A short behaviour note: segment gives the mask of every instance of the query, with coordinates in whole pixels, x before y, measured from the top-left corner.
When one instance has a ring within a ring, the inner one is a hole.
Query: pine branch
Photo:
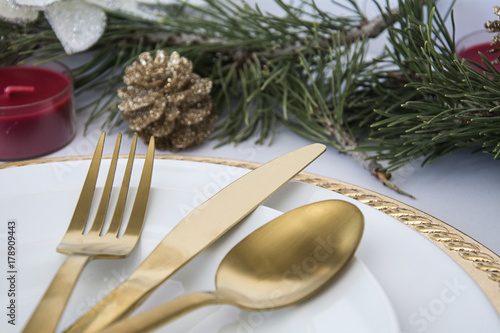
[[[369,80],[376,83],[366,93],[381,97],[386,96],[382,103],[375,106],[376,113],[371,115],[371,126],[374,130],[369,140],[377,144],[363,147],[375,153],[375,158],[388,161],[390,165],[389,170],[394,170],[420,157],[426,157],[424,164],[454,151],[469,147],[480,147],[479,150],[493,154],[496,159],[500,157],[499,105],[497,99],[499,73],[487,59],[480,73],[464,61],[459,61],[455,53],[453,36],[446,30],[444,21],[433,5],[427,9],[427,21],[416,15],[393,15],[390,19],[399,23],[388,29],[391,49],[387,49],[390,55],[389,62],[398,68],[388,71],[379,71]],[[400,6],[407,6],[409,2],[401,3]]]
[[[258,132],[259,144],[271,140],[278,123],[311,140],[325,143],[353,157],[356,161],[389,186],[389,173],[422,156],[430,161],[456,150],[474,146],[500,160],[499,105],[497,101],[500,90],[497,85],[500,74],[487,59],[479,72],[455,56],[453,33],[449,33],[432,0],[401,0],[396,8],[379,6],[380,15],[369,20],[353,0],[344,6],[332,1],[332,6],[350,10],[351,16],[336,16],[334,8],[327,12],[318,8],[313,1],[301,1],[296,7],[279,0],[274,0],[286,14],[281,16],[265,13],[242,2],[206,0],[204,7],[185,3],[157,9],[165,15],[161,22],[151,22],[108,11],[107,30],[92,50],[93,56],[89,62],[74,70],[75,82],[80,91],[96,89],[103,93],[94,103],[88,122],[104,118],[103,126],[112,127],[121,122],[115,91],[120,86],[124,68],[141,53],[162,49],[169,53],[176,51],[193,62],[195,72],[213,80],[213,99],[219,107],[220,118],[214,138],[222,144],[245,141]],[[5,64],[36,59],[50,59],[65,56],[58,40],[42,17],[39,21],[24,27],[0,23],[0,61]],[[388,47],[380,59],[368,60],[365,56],[365,43],[386,29],[388,33]],[[389,163],[388,169],[383,168],[379,162]]]
[[[338,39],[336,43],[343,45],[348,45],[362,39],[377,38],[392,22],[388,22],[386,17],[382,14],[369,21],[361,11],[356,7],[355,13],[357,17],[351,19],[332,16],[316,7],[314,2],[310,4],[317,12],[312,17],[323,21],[299,20],[297,16],[305,13],[301,11],[295,15],[291,23],[288,17],[284,18],[273,16],[269,17],[246,5],[239,6],[235,3],[229,12],[216,15],[200,6],[185,4],[193,12],[203,11],[208,18],[195,18],[195,25],[204,28],[216,20],[218,26],[225,26],[230,24],[224,22],[230,14],[237,13],[238,23],[230,23],[236,26],[236,31],[245,31],[245,39],[231,38],[222,32],[200,33],[192,33],[199,30],[195,27],[185,30],[186,25],[192,26],[193,22],[184,18],[178,19],[174,16],[170,16],[165,21],[165,26],[169,27],[168,31],[155,32],[132,36],[131,39],[136,41],[143,40],[150,44],[158,44],[162,43],[171,47],[180,47],[193,46],[202,47],[206,50],[215,50],[219,52],[228,52],[237,56],[236,61],[241,63],[242,59],[252,59],[252,53],[264,54],[269,57],[279,57],[302,52],[308,48],[318,47],[324,50],[331,48],[333,44],[332,35],[336,35]],[[293,12],[291,8],[280,1],[276,1],[289,13]],[[276,42],[283,39],[283,33],[290,35],[286,43]],[[207,8],[212,6],[218,1],[207,0]],[[296,31],[298,26],[306,26],[306,31]],[[315,43],[311,43],[311,37],[320,32],[322,32],[313,39]],[[399,8],[391,10],[395,14],[399,13]],[[325,27],[315,26],[322,22]],[[253,27],[245,27],[250,22]],[[353,7],[357,3],[353,1]]]

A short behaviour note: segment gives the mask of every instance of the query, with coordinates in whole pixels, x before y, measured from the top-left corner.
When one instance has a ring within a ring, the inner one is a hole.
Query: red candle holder
[[[459,59],[465,59],[470,61],[478,65],[478,66],[472,65],[474,67],[479,70],[479,65],[484,68],[483,60],[479,53],[482,53],[488,60],[492,61],[496,59],[500,56],[500,52],[491,53],[487,52],[495,48],[491,44],[495,33],[491,33],[486,30],[481,30],[479,31],[473,32],[465,36],[458,41],[455,48],[457,55]],[[494,64],[496,69],[500,70],[500,64]],[[500,46],[496,46],[498,49]]]
[[[44,155],[61,148],[71,141],[76,133],[72,78],[70,70],[62,64],[57,62],[51,62],[38,66],[20,66],[0,67],[0,160],[20,160]]]

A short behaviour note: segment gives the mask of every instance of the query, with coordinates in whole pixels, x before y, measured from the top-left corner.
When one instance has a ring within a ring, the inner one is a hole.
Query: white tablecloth
[[[306,171],[344,181],[392,197],[438,218],[467,234],[495,252],[500,254],[500,162],[493,160],[492,156],[481,153],[470,155],[470,151],[464,151],[452,154],[423,167],[416,161],[393,174],[393,182],[402,189],[417,198],[413,199],[398,194],[383,185],[349,157],[329,148],[327,152],[305,170]],[[271,145],[255,145],[252,139],[237,146],[229,145],[214,149],[217,142],[209,141],[195,149],[181,154],[227,158],[259,162],[266,162],[289,151],[311,143],[310,141],[281,128]],[[455,8],[456,35],[457,39],[469,32],[482,29],[485,21],[498,18],[492,13],[493,6],[498,5],[498,1],[457,1]],[[101,130],[99,119],[89,127],[87,134],[83,137],[83,124],[87,120],[88,112],[80,112],[78,116],[78,134],[69,145],[47,157],[64,156],[91,155]],[[377,52],[385,41],[383,36],[372,43],[372,52]],[[259,1],[262,10],[275,10],[275,5],[265,1]],[[110,153],[115,142],[111,138],[107,141],[106,152]],[[146,145],[141,142],[138,146],[138,153],[145,153]],[[370,7],[370,1],[360,1],[361,8]],[[446,8],[451,1],[440,1],[440,8]],[[315,1],[321,6],[327,6],[330,1]],[[126,141],[131,139],[125,136],[125,146],[129,145]],[[116,130],[110,134],[112,138],[116,135]],[[168,154],[168,152],[157,152],[157,154]],[[87,102],[77,100],[77,104]]]

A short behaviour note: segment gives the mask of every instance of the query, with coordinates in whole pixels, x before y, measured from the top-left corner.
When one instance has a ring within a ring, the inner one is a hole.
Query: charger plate
[[[341,199],[355,203],[362,211],[367,219],[365,234],[356,256],[377,279],[394,307],[402,332],[430,332],[479,330],[483,332],[500,332],[500,257],[470,237],[441,221],[425,213],[391,198],[350,184],[326,177],[303,172],[264,203],[265,207],[283,212],[311,202],[329,199]],[[176,155],[157,155],[156,160],[170,160],[174,163],[193,163],[196,169],[201,164],[230,167],[224,171],[232,177],[238,173],[226,171],[257,168],[259,163],[225,159]],[[91,157],[80,157],[43,159],[2,164],[0,169],[47,163],[66,162],[66,167]],[[196,194],[203,201],[204,193],[200,189]],[[215,168],[211,176],[218,175],[221,169]]]

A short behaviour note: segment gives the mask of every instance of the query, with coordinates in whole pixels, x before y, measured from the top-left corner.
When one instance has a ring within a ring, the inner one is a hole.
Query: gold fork
[[[150,141],[134,203],[124,235],[119,237],[129,185],[137,140],[137,135],[134,136],[115,209],[106,234],[102,231],[112,189],[122,135],[118,134],[108,173],[96,214],[89,232],[84,234],[94,194],[104,143],[105,133],[102,133],[91,161],[89,169],[72,218],[66,233],[58,246],[56,251],[69,255],[56,274],[26,326],[23,332],[35,332],[39,333],[54,332],[74,287],[85,265],[92,259],[121,258],[127,257],[134,249],[140,236],[144,222],[151,181],[154,155],[154,138]]]

